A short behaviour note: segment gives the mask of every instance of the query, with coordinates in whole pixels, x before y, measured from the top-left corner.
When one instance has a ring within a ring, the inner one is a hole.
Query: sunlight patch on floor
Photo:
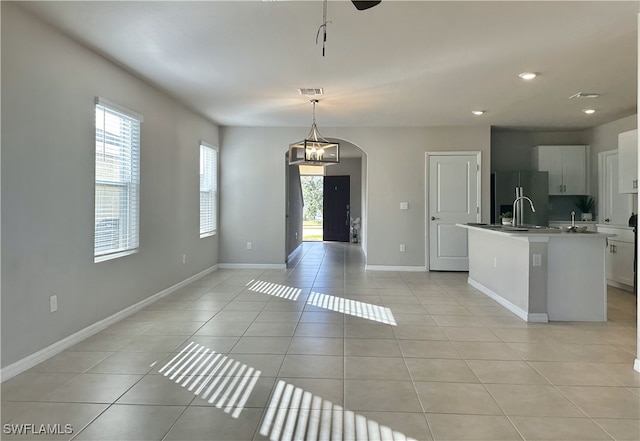
[[[219,408],[224,408],[224,413],[231,413],[233,418],[238,418],[244,407],[260,375],[261,371],[209,349],[201,345],[191,342],[179,353],[158,370],[163,375],[191,391],[196,395]]]
[[[335,296],[315,292],[311,292],[307,304],[337,312],[395,326],[397,325],[392,312],[389,308]]]

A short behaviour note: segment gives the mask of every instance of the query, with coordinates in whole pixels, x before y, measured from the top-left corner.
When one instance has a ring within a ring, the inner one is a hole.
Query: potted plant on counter
[[[594,207],[595,203],[594,199],[589,196],[580,196],[574,204],[581,212],[581,221],[593,221],[593,215],[592,211]]]
[[[512,225],[513,220],[511,212],[508,211],[501,214],[502,224],[505,225]]]

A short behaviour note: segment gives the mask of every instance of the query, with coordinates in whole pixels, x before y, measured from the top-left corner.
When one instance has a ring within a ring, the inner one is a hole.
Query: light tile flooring
[[[636,347],[636,299],[631,293],[609,288],[609,322],[527,324],[466,284],[466,273],[425,273],[365,272],[360,248],[351,244],[304,243],[286,271],[219,270],[174,293],[121,322],[2,384],[3,439],[146,440],[259,440],[312,439],[405,440],[640,440],[640,374],[632,370]],[[43,430],[43,424],[60,435],[8,435],[9,430]],[[310,304],[313,293],[323,294],[321,303]]]

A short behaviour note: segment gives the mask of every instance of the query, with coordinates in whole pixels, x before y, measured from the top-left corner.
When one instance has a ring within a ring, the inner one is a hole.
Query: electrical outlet
[[[400,244],[400,252],[405,252],[406,250],[406,248],[405,244]]]
[[[536,267],[541,267],[542,265],[542,255],[540,254],[533,254],[533,266]]]
[[[50,297],[50,312],[56,312],[58,308],[57,299],[57,295],[53,295],[51,296]]]
[[[252,242],[248,241],[250,242],[247,242],[246,247],[247,250],[251,250],[252,248]]]
[[[182,264],[186,264],[186,254],[183,254],[182,257]]]
[[[494,257],[493,264],[494,267],[497,267],[497,257]]]

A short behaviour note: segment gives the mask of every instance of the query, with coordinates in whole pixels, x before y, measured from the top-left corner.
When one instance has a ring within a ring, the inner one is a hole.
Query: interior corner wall
[[[636,114],[610,122],[585,131],[586,136],[585,143],[590,144],[590,193],[596,200],[598,197],[598,187],[599,183],[598,178],[598,157],[599,153],[610,150],[614,150],[618,148],[618,134],[622,132],[633,130],[637,128],[637,115]]]
[[[282,265],[286,260],[286,206],[286,179],[285,163],[282,158],[292,140],[303,138],[308,130],[304,128],[289,128],[221,127],[221,146],[223,150],[220,167],[220,262],[227,264]],[[251,249],[247,249],[247,242],[251,242]]]
[[[367,251],[367,233],[368,211],[368,191],[367,156],[366,154],[361,157],[361,200],[362,204],[361,211],[361,220],[359,238],[363,252],[366,259]]]
[[[203,140],[214,145],[219,144],[217,127],[138,78],[29,15],[16,5],[2,1],[1,33],[2,129],[2,288],[2,367],[17,362],[93,324],[211,267],[218,263],[218,235],[199,239],[199,141]],[[93,242],[94,228],[95,115],[94,101],[98,95],[142,114],[140,168],[140,248],[137,254],[94,264]],[[49,313],[49,296],[58,296],[58,312]]]
[[[301,184],[299,167],[297,165],[289,166],[287,154],[285,169],[287,172],[287,185],[286,218],[287,225],[286,226],[286,244],[286,256],[288,256],[303,242],[303,207],[304,203]]]

